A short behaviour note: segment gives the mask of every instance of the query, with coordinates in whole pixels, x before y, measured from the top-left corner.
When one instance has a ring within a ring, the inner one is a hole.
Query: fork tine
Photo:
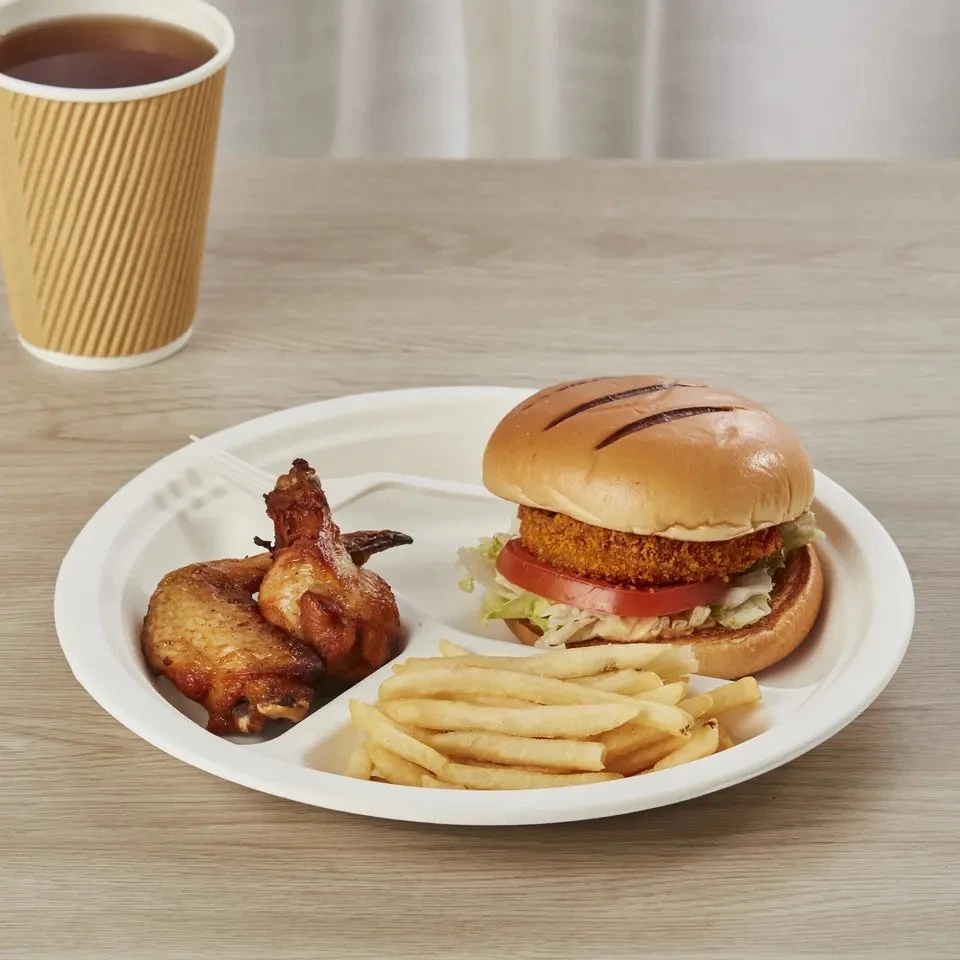
[[[272,487],[273,479],[269,473],[227,452],[219,452],[215,456],[222,464],[238,474],[245,475],[258,485],[264,491]]]
[[[226,451],[216,451],[210,455],[210,460],[217,464],[221,476],[248,491],[261,496],[273,486],[273,478],[269,473]],[[194,435],[190,435],[191,442],[199,442],[200,438]]]
[[[226,476],[262,494],[272,487],[272,481],[269,475],[253,466],[229,454],[219,453],[212,457],[222,469]]]

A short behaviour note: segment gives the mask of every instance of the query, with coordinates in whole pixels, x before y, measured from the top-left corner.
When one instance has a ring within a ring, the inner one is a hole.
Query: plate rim
[[[134,709],[126,703],[124,689],[115,689],[107,674],[117,680],[120,663],[94,665],[84,654],[86,635],[100,623],[99,590],[102,565],[90,562],[91,552],[104,554],[133,509],[143,502],[141,494],[204,460],[211,453],[301,423],[390,404],[483,395],[517,401],[536,392],[530,388],[491,385],[406,388],[350,394],[270,412],[226,428],[165,455],[122,485],[85,523],[61,561],[54,594],[54,618],[61,649],[77,681],[103,709],[140,738],[177,759],[226,780],[262,792],[314,806],[386,819],[456,825],[519,825],[587,820],[650,809],[702,796],[764,774],[815,748],[855,720],[881,693],[897,671],[909,644],[914,624],[915,596],[908,568],[891,535],[859,500],[824,474],[816,471],[816,495],[833,511],[863,551],[871,579],[871,616],[860,648],[875,646],[880,633],[890,646],[888,658],[863,658],[860,652],[830,686],[827,710],[817,690],[799,712],[817,709],[816,732],[798,735],[795,723],[782,724],[738,746],[736,759],[724,753],[658,774],[655,789],[647,778],[551,789],[511,791],[509,809],[492,801],[489,792],[433,791],[426,805],[422,789],[361,781],[288,763],[214,736],[168,706],[164,699],[140,697]],[[244,757],[255,759],[254,770]]]

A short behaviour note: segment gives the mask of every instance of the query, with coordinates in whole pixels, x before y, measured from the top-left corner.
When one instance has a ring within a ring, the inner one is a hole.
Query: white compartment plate
[[[317,467],[343,530],[389,526],[412,534],[416,543],[375,557],[371,565],[390,581],[399,597],[407,638],[406,655],[435,655],[442,636],[481,652],[528,654],[501,625],[481,630],[475,616],[477,598],[457,590],[456,548],[509,526],[514,510],[477,487],[483,444],[497,421],[530,391],[495,387],[424,388],[351,396],[274,413],[233,427],[165,457],[123,487],[88,522],[64,558],[56,586],[55,618],[62,649],[77,679],[100,705],[133,732],[174,757],[232,782],[307,804],[376,817],[447,824],[510,825],[590,819],[653,808],[699,796],[760,775],[815,747],[851,722],[879,695],[896,671],[910,639],[914,604],[911,580],[897,548],[880,524],[857,500],[830,479],[818,473],[815,511],[829,539],[819,546],[829,588],[815,632],[793,656],[760,675],[766,703],[738,732],[751,738],[720,755],[656,774],[585,786],[509,792],[437,791],[353,780],[338,774],[353,742],[347,723],[347,698],[372,700],[390,665],[292,727],[254,741],[218,738],[203,729],[204,712],[147,671],[139,649],[139,629],[149,596],[163,572],[194,561],[253,553],[252,536],[271,532],[260,499],[222,479],[208,457],[217,450],[229,451],[276,476],[298,455]],[[383,472],[426,478],[421,482],[390,481]],[[375,482],[357,484],[351,476],[378,474]]]

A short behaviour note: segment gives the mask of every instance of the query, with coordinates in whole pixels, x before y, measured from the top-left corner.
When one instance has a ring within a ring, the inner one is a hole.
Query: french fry
[[[678,706],[693,717],[695,720],[705,715],[712,710],[713,704],[713,698],[708,694],[702,694],[689,697],[679,702]]]
[[[626,669],[610,673],[606,673],[588,677],[577,678],[575,682],[581,685],[627,695],[637,695],[663,686],[663,682],[657,674],[651,671],[641,671],[630,669]]]
[[[477,667],[485,669],[496,669],[557,679],[568,679],[590,676],[627,669],[643,670],[658,658],[672,650],[669,656],[679,662],[679,658],[693,659],[689,646],[639,643],[635,644],[607,644],[588,647],[562,649],[538,655],[512,657],[478,656],[474,655],[451,658],[411,658],[394,665],[393,669],[396,674],[410,673],[440,669]]]
[[[606,749],[607,765],[613,760],[662,739],[665,735],[662,731],[654,730],[644,724],[631,722],[610,731],[605,732],[594,737],[595,741],[602,743]]]
[[[466,788],[488,790],[533,789],[588,784],[620,779],[620,775],[612,772],[572,773],[567,774],[534,772],[506,766],[478,765],[450,762],[447,767],[443,779]]]
[[[678,705],[687,692],[687,685],[685,681],[677,681],[637,694],[636,699],[670,705]]]
[[[462,698],[463,702],[467,702],[487,706],[519,708],[527,708],[535,705],[534,701],[527,701],[514,698],[479,694],[474,694]]]
[[[658,674],[665,683],[683,679],[698,671],[699,665],[691,645],[666,645],[667,649],[651,662],[648,668]]]
[[[369,755],[379,775],[387,782],[400,785],[420,787],[424,785],[424,778],[431,775],[426,769],[403,758],[386,749],[378,744],[374,743],[369,746]]]
[[[386,701],[381,708],[388,718],[401,725],[421,727],[437,731],[476,730],[512,735],[552,739],[574,739],[585,738],[620,725],[638,716],[643,708],[652,713],[652,708],[675,711],[688,718],[674,707],[629,700],[623,703],[535,706],[523,709],[488,707],[445,700],[403,699]],[[448,779],[442,772],[431,770],[444,779]]]
[[[734,682],[725,684],[708,691],[713,700],[713,706],[711,710],[711,716],[717,716],[728,711],[741,707],[755,704],[761,700],[761,693],[756,679],[752,677],[746,677]]]
[[[473,760],[464,758],[458,761],[472,767],[484,768],[496,770],[500,770],[507,766],[511,769],[531,773],[535,773],[558,774],[557,770],[553,768],[538,767],[527,765],[504,764],[487,761]]]
[[[461,784],[444,781],[427,772],[423,777],[423,781],[422,786],[427,787],[445,789],[451,789],[460,790],[467,789]]]
[[[399,785],[448,789],[466,789],[460,785],[447,782],[439,779],[423,768],[391,753],[382,747],[375,745],[370,749],[377,759],[376,776],[370,778],[380,782],[390,783]]]
[[[717,752],[725,750],[736,745],[737,742],[730,732],[723,724],[719,724],[719,736]]]
[[[693,721],[689,714],[675,706],[668,704],[641,700],[636,700],[639,711],[634,720],[665,734],[681,735],[692,727]]]
[[[693,720],[690,715],[676,707],[660,710],[667,705],[650,704],[648,713],[616,728],[594,736],[594,740],[603,744],[607,751],[607,762],[651,744],[661,739],[668,734],[683,736],[689,734],[692,729]],[[661,714],[656,718],[651,715],[655,709]],[[650,723],[651,719],[659,720],[659,723]]]
[[[468,656],[472,655],[472,651],[458,645],[447,639],[444,638],[439,641],[439,648],[442,657],[453,657]]]
[[[372,771],[372,765],[366,741],[360,741],[351,753],[348,759],[345,771],[345,776],[366,780],[370,778]]]
[[[530,738],[477,731],[460,731],[425,735],[424,742],[449,757],[492,762],[506,765],[572,772],[604,771],[604,746],[590,741]]]
[[[379,687],[379,696],[381,703],[397,699],[420,698],[438,698],[470,701],[476,695],[505,697],[547,705],[589,704],[608,703],[618,704],[629,703],[631,699],[624,695],[587,687],[567,681],[504,670],[465,667],[457,669],[439,669],[415,673],[394,675]],[[664,688],[640,696],[658,694]]]
[[[439,696],[435,699],[455,699],[460,702],[472,703],[478,705],[498,707],[524,708],[536,705],[534,701],[477,692],[470,692],[458,697]]]
[[[372,744],[383,747],[399,757],[424,768],[443,779],[442,774],[448,763],[447,759],[440,753],[406,733],[374,707],[356,700],[351,700],[349,706],[351,718],[355,726],[367,734]]]
[[[629,776],[644,772],[652,767],[658,762],[682,746],[691,739],[691,733],[684,736],[660,736],[651,742],[606,762],[607,769]]]
[[[378,707],[351,700],[351,721],[365,738],[350,755],[345,772],[350,776],[404,785],[449,789],[533,789],[599,782],[673,768],[735,745],[736,740],[716,716],[760,701],[761,692],[754,678],[747,678],[698,694],[689,692],[686,678],[698,668],[691,646],[683,644],[606,644],[516,657],[480,656],[448,640],[440,640],[440,657],[412,658],[394,665],[394,675],[380,686]]]
[[[658,771],[670,768],[703,758],[716,752],[719,740],[718,722],[712,718],[696,729],[690,739],[684,744],[655,763],[652,769]]]

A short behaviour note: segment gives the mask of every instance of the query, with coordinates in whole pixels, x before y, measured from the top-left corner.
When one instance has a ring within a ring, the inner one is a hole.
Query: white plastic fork
[[[378,489],[396,487],[463,497],[486,498],[490,496],[481,485],[393,472],[371,472],[342,478],[323,479],[323,487],[332,509],[338,509],[366,494]],[[236,486],[258,497],[273,488],[276,478],[268,472],[226,451],[212,451],[209,458],[218,468],[218,474]],[[190,434],[191,442],[202,443],[202,438]]]

